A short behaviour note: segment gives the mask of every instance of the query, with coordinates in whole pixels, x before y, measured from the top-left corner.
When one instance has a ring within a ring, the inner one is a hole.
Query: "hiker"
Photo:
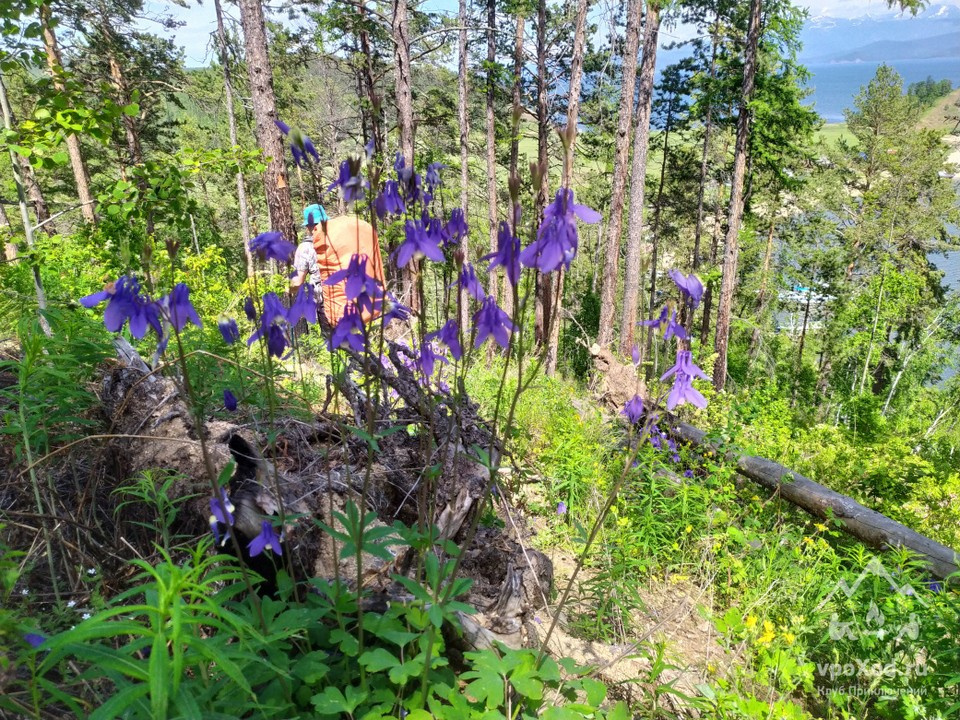
[[[318,241],[322,242],[328,220],[328,216],[322,206],[318,204],[313,204],[304,209],[304,220],[303,225],[307,230],[307,236],[298,246],[295,253],[293,263],[295,274],[290,281],[290,288],[299,288],[309,278],[309,283],[313,285],[315,298],[319,304],[321,297],[321,287],[324,277],[321,273],[317,252],[315,248]]]
[[[314,247],[319,265],[319,271],[322,278],[326,279],[334,273],[347,268],[353,255],[358,254],[367,256],[366,274],[378,281],[382,291],[386,289],[382,260],[378,240],[372,226],[367,222],[354,215],[343,215],[335,218],[326,223],[326,232],[315,235]],[[333,285],[322,285],[323,311],[331,325],[336,325],[342,317],[346,305],[345,280]],[[362,314],[365,323],[380,313],[372,313],[365,309]],[[320,239],[319,245],[316,239],[318,235]]]

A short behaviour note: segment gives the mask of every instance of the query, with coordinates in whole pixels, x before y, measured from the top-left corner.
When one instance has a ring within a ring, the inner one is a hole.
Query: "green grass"
[[[827,123],[815,133],[815,140],[822,140],[825,144],[835,145],[842,139],[852,143],[855,139],[848,129],[846,123]]]

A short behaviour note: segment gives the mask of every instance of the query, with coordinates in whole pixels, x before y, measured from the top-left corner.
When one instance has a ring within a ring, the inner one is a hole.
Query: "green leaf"
[[[139,104],[134,102],[129,104],[122,107],[122,111],[124,115],[132,117],[138,115],[140,111]]]
[[[361,666],[365,667],[368,671],[373,673],[380,672],[386,669],[395,667],[401,664],[400,660],[384,648],[378,648],[365,652],[361,655],[358,661]]]
[[[143,698],[149,690],[149,686],[145,684],[133,684],[113,693],[109,699],[90,714],[88,720],[112,720],[123,715],[137,701]]]
[[[588,704],[598,709],[606,697],[607,691],[605,684],[593,678],[586,677],[582,679],[581,683],[587,699]]]

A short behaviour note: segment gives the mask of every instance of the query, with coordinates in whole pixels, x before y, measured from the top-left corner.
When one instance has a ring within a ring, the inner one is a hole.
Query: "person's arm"
[[[290,281],[290,288],[297,288],[301,286],[305,280],[307,272],[303,270],[297,273]]]

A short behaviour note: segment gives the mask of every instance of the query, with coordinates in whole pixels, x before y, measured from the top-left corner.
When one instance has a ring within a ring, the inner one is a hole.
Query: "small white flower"
[[[76,605],[76,601],[75,600],[71,600],[67,602],[67,608],[72,608]]]
[[[29,589],[27,588],[23,588],[20,594],[23,596],[28,596],[29,594]]]
[[[96,569],[94,568],[90,568],[87,570],[87,574],[90,576],[92,576],[96,574]]]
[[[82,620],[86,620],[90,618],[92,614],[88,613],[83,613],[81,617]]]

